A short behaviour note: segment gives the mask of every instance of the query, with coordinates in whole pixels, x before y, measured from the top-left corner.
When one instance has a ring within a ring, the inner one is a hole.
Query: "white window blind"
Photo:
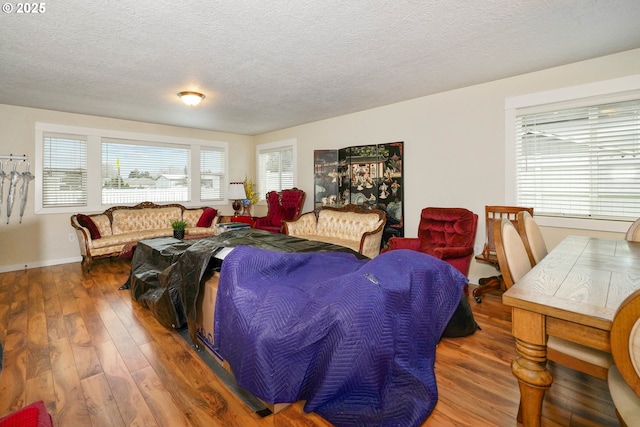
[[[127,204],[135,204],[143,201],[160,202],[184,202],[190,200],[190,150],[187,146],[151,142],[108,139],[103,139],[102,146],[102,205]]]
[[[537,215],[556,216],[610,220],[628,220],[640,217],[640,100],[629,101],[527,114],[516,114],[516,190],[517,206],[533,206]]]
[[[259,190],[260,198],[264,199],[268,191],[280,191],[284,189],[288,189],[294,187],[294,150],[293,145],[288,145],[275,148],[259,150],[258,158],[259,178]]]
[[[85,137],[57,134],[45,134],[43,139],[42,186],[42,207],[60,207],[87,206],[87,142]]]
[[[223,184],[225,176],[225,161],[224,150],[220,149],[207,149],[201,148],[200,155],[200,183],[201,181],[200,196],[201,200],[214,201],[222,201],[224,192],[223,189]]]

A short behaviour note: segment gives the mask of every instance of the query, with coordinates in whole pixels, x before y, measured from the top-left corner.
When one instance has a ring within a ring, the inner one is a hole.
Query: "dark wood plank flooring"
[[[122,260],[96,260],[91,273],[83,273],[79,263],[61,265],[0,274],[0,341],[4,346],[4,365],[0,377],[0,417],[35,400],[43,400],[52,414],[57,427],[169,426],[294,426],[330,426],[328,422],[316,414],[306,414],[301,403],[297,403],[274,415],[262,418],[255,414],[214,375],[191,346],[177,332],[160,326],[149,312],[130,300],[130,292],[117,289],[127,279],[130,263]],[[433,413],[423,426],[514,426],[519,398],[517,383],[510,371],[510,363],[515,354],[514,341],[510,334],[510,310],[501,304],[499,294],[488,294],[480,305],[470,299],[476,320],[483,329],[470,337],[442,340],[437,351],[436,372],[439,391],[439,401]],[[545,398],[543,426],[618,426],[605,381],[586,376],[561,366],[549,364],[556,381]]]

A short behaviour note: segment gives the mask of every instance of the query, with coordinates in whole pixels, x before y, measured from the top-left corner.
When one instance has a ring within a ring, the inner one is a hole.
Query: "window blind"
[[[640,100],[620,102],[528,114],[516,114],[516,196],[518,205],[535,207],[535,213],[541,215],[610,220],[626,220],[640,218]]]
[[[224,150],[220,149],[208,149],[201,148],[200,155],[200,183],[201,181],[200,196],[201,200],[215,201],[219,201],[223,199],[223,188],[225,163]]]
[[[87,206],[87,142],[85,137],[50,134],[45,134],[43,139],[42,188],[43,200],[42,207],[81,206]]]
[[[283,146],[283,147],[259,151],[259,180],[260,196],[263,200],[267,192],[272,191],[279,191],[294,187],[294,171],[293,146]]]
[[[102,204],[106,205],[139,203],[143,201],[160,202],[182,202],[190,200],[190,150],[186,146],[140,141],[102,139]]]

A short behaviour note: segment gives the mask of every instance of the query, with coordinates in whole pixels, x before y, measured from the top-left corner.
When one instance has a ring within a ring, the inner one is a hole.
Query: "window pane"
[[[640,217],[640,100],[631,101],[516,116],[516,192],[518,205],[534,207],[539,214],[581,218],[626,220]]]
[[[260,198],[264,199],[267,192],[272,191],[279,191],[294,187],[294,171],[293,146],[286,146],[278,149],[261,151],[259,155],[259,178]]]
[[[224,151],[220,149],[201,149],[200,160],[200,173],[201,187],[200,196],[201,200],[214,201],[218,201],[222,200],[223,196],[224,168]]]
[[[43,141],[43,169],[42,173],[43,181],[43,207],[80,206],[87,206],[87,142],[83,137],[46,134]]]
[[[167,144],[119,140],[103,140],[102,147],[102,205],[127,204],[132,204],[144,201],[159,202],[180,202],[189,201],[190,190],[190,150],[182,146],[174,146]]]

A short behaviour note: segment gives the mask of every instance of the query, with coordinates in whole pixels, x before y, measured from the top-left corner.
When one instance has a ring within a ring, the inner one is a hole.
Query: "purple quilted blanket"
[[[222,266],[215,312],[215,345],[222,356],[229,361],[239,385],[267,402],[278,403],[306,400],[305,410],[317,412],[336,426],[419,426],[431,413],[437,401],[437,389],[434,370],[436,344],[458,304],[467,279],[449,264],[428,255],[413,251],[399,250],[386,252],[370,260],[359,260],[347,253],[282,253],[240,245],[227,256]]]

